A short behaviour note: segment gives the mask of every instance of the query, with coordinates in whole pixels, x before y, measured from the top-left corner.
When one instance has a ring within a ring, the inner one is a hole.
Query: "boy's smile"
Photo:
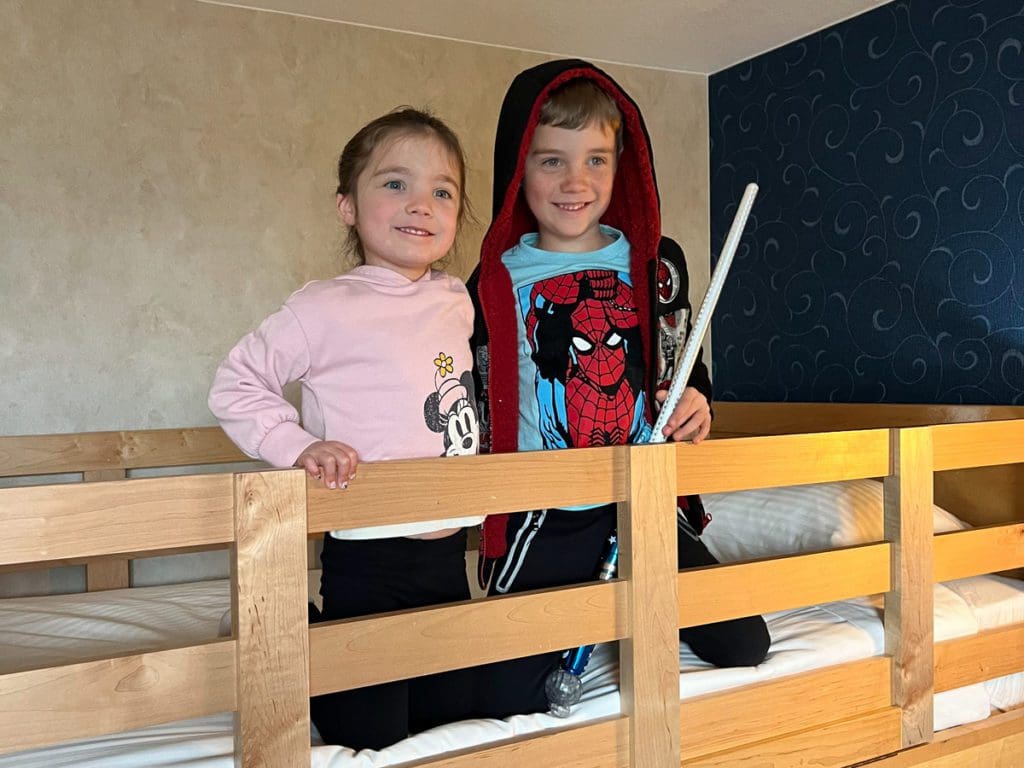
[[[610,202],[616,167],[616,149],[615,134],[611,127],[594,123],[579,130],[542,125],[536,128],[526,162],[523,189],[527,204],[537,220],[539,237],[537,247],[547,251],[580,253],[598,250],[610,241],[599,229],[600,221]]]

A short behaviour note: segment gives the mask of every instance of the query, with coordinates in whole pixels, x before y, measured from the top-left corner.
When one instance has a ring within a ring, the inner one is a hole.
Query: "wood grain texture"
[[[922,426],[942,424],[1012,419],[1024,419],[1024,406],[919,404],[779,403],[756,403],[719,401],[714,403],[715,418],[713,424],[713,436],[742,436],[803,433]]]
[[[735,618],[884,592],[890,588],[890,546],[886,542],[824,552],[685,570],[678,574],[679,614],[679,627],[688,627]],[[714,595],[714,600],[708,600],[707,595]]]
[[[932,743],[922,745],[865,764],[871,768],[1020,768],[1024,763],[1024,708],[1019,708],[1008,712],[996,714],[984,721],[968,724],[939,732]]]
[[[740,748],[699,757],[687,762],[685,768],[808,768],[839,768],[895,751],[900,748],[900,711],[895,708],[887,708],[868,714],[841,720],[820,727],[797,731],[783,737],[752,743]]]
[[[631,765],[629,761],[629,723],[627,718],[617,717],[580,726],[521,737],[505,742],[435,759],[415,762],[416,768],[541,768],[627,768]]]
[[[471,514],[489,514],[578,504],[615,502],[625,498],[625,447],[489,455],[395,461],[361,464],[357,477],[346,490],[328,490],[312,478],[307,480],[307,502],[310,533],[378,525],[385,520],[390,524],[417,522]]]
[[[219,427],[99,432],[71,434],[8,436],[0,437],[0,477],[5,477],[134,468],[181,466],[236,462],[249,460],[227,437]]]
[[[626,586],[620,581],[482,599],[441,606],[317,624],[310,628],[310,681],[312,695],[523,656],[622,638],[627,632]]]
[[[1024,462],[1024,419],[1011,421],[999,421],[952,425],[948,424],[939,424],[931,428],[934,447],[934,466],[936,471]]]
[[[0,538],[0,563],[11,564],[159,550],[171,548],[225,544],[233,539],[232,508],[232,476],[226,474],[0,489],[0,517],[4,522],[4,536]]]
[[[126,558],[110,558],[91,561],[86,564],[86,588],[88,592],[94,592],[127,588],[131,587],[130,570],[130,561]]]
[[[1006,465],[939,472],[935,476],[935,502],[940,506],[955,513],[961,519],[974,526],[1001,524],[1024,521],[1024,510],[1020,504],[1024,496],[1024,464],[1010,464]],[[979,488],[987,490],[984,494],[977,493]]]
[[[93,592],[127,588],[131,586],[130,567],[130,560],[126,558],[103,558],[86,563],[86,591]],[[115,469],[92,470],[83,472],[83,482],[100,482],[126,479],[127,471],[116,467]]]
[[[310,759],[309,720],[309,652],[307,614],[306,535],[304,471],[298,470],[236,474],[234,478],[236,544],[233,549],[233,635],[238,642],[237,669],[237,708],[235,720],[235,763],[246,768],[308,768]]]
[[[827,724],[835,719],[837,713],[850,716],[872,712],[889,707],[891,662],[888,657],[876,657],[783,678],[683,700],[681,705],[682,757],[684,764],[703,755],[786,735],[797,727],[801,730]],[[742,727],[737,727],[738,717],[742,720]]]
[[[708,493],[789,485],[794,485],[882,476],[888,472],[888,433],[882,429],[858,432],[842,432],[812,435],[787,435],[707,441],[698,445],[682,443],[677,446],[677,471],[680,494]]]
[[[678,766],[680,753],[678,636],[676,478],[675,444],[629,447],[628,497],[618,508],[618,532],[620,548],[619,575],[626,583],[630,616],[629,636],[620,643],[620,691],[623,713],[630,718],[630,765],[650,768]]]
[[[235,706],[235,643],[228,639],[188,647],[129,655],[9,674],[0,676],[0,753],[20,750],[133,729],[232,710]]]
[[[884,618],[886,653],[893,657],[892,680],[893,703],[902,710],[902,747],[908,747],[931,740],[934,731],[933,688],[934,597],[933,592],[933,533],[932,434],[929,427],[892,430],[892,472],[884,479],[884,530],[886,538],[892,543],[892,589],[886,593]]]
[[[1024,671],[1024,622],[1004,627],[983,631],[976,635],[946,641],[936,644],[934,660],[935,668],[935,691],[940,692],[1010,674]]]
[[[935,536],[934,543],[933,581],[940,582],[1017,568],[1024,566],[1024,523],[973,529]]]

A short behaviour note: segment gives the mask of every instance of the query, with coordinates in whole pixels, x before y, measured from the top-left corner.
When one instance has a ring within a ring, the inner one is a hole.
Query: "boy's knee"
[[[701,659],[718,667],[756,666],[765,660],[770,646],[770,636],[765,622],[759,615],[745,618],[680,630],[680,640],[688,644],[693,652]]]

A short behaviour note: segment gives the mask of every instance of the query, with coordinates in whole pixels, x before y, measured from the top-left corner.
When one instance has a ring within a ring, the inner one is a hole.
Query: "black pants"
[[[326,534],[321,558],[323,569],[320,592],[324,599],[321,620],[333,620],[470,599],[465,566],[466,534],[464,530],[447,538],[428,540],[401,538],[369,540],[340,540]],[[455,671],[314,697],[311,701],[311,717],[326,744],[340,744],[355,749],[380,749],[427,728],[471,716],[474,695],[472,670]]]
[[[502,594],[580,583],[595,579],[600,559],[616,520],[615,505],[606,505],[592,510],[576,511],[552,509],[511,515],[506,535],[509,552],[493,564],[490,594]],[[561,652],[550,653],[492,664],[479,669],[478,690],[478,716],[503,718],[515,714],[545,711],[548,707],[543,688],[548,672],[560,663]],[[765,659],[770,642],[766,626],[760,615],[679,630],[679,637],[702,659],[720,667],[756,665]],[[716,564],[716,560],[685,523],[681,523],[677,538],[678,565],[679,569]]]

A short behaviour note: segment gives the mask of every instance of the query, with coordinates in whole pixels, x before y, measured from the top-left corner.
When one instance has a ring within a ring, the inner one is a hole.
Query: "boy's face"
[[[610,203],[617,161],[614,130],[609,126],[593,123],[581,129],[572,129],[542,125],[536,128],[526,160],[523,188],[526,201],[538,224],[539,238],[537,245],[542,250],[579,253],[596,250],[607,244],[607,239],[599,230],[600,220]]]

